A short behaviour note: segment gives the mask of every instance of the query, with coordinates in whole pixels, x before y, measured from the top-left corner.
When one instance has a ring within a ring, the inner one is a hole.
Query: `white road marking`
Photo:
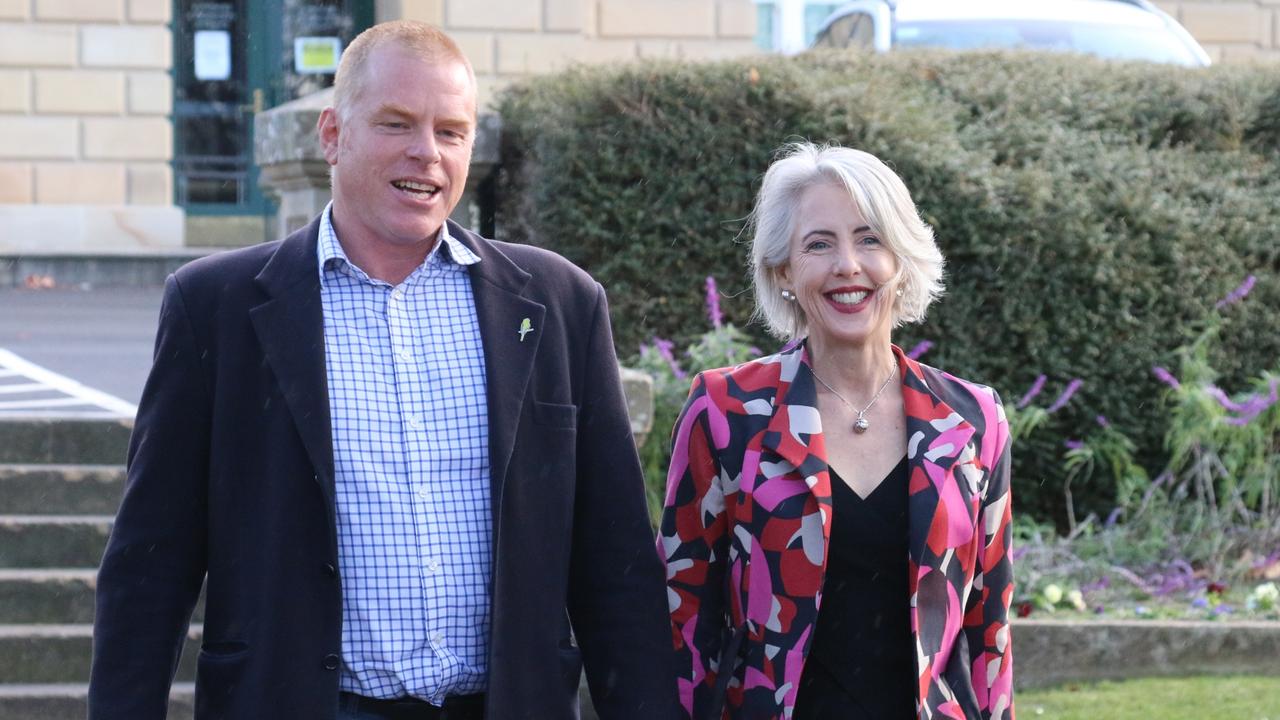
[[[30,362],[7,350],[0,348],[0,377],[21,377],[32,382],[20,385],[9,384],[0,386],[0,393],[33,392],[40,389],[56,392],[59,396],[42,399],[17,400],[0,402],[0,410],[42,411],[57,408],[84,407],[93,409],[75,412],[63,410],[52,413],[60,416],[72,414],[81,417],[135,417],[138,407],[119,398],[89,387]],[[26,390],[4,389],[25,386]]]
[[[0,394],[18,394],[42,391],[48,390],[47,386],[39,383],[12,383],[8,384],[0,384]]]

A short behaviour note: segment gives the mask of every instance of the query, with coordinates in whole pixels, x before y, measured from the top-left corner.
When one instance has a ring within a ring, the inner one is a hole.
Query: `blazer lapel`
[[[763,450],[761,465],[763,478],[773,478],[795,469],[805,478],[814,494],[829,501],[831,492],[821,420],[817,405],[817,395],[805,345],[801,345],[777,354],[772,358],[779,366],[779,389],[776,404],[761,443]],[[776,467],[766,467],[766,462],[781,463]],[[743,477],[744,483],[753,483],[756,479]]]
[[[331,509],[334,502],[334,470],[331,427],[327,391],[323,318],[316,244],[319,225],[318,219],[283,241],[255,280],[270,298],[250,311],[251,320],[266,358],[273,371],[307,453],[317,471],[316,475]]]
[[[953,409],[928,385],[926,371],[895,347],[902,370],[909,478],[908,519],[908,545],[910,561],[909,589],[918,668],[922,681],[931,682],[944,670],[962,623],[965,600],[956,579],[965,574],[954,569],[956,550],[972,543],[976,529],[972,499],[974,491],[967,479],[955,476],[974,451],[971,441],[976,429]]]
[[[969,502],[971,491],[967,483],[958,481],[954,476],[955,462],[972,449],[971,441],[976,429],[939,397],[927,383],[921,365],[908,359],[894,346],[903,374],[903,392],[907,431],[907,452],[910,482],[909,517],[909,548],[913,562],[919,565],[925,560],[926,550],[940,556],[950,547],[955,547],[971,538],[975,525]]]
[[[491,505],[495,526],[498,522],[502,495],[530,376],[542,334],[546,306],[522,296],[531,276],[489,242],[451,222],[449,229],[452,236],[467,244],[482,260],[469,268],[471,282],[484,353],[489,432],[491,488]]]

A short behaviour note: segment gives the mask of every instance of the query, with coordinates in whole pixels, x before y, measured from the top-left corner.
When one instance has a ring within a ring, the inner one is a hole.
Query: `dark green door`
[[[190,215],[263,216],[273,211],[259,187],[252,145],[253,120],[255,113],[332,85],[335,59],[355,35],[373,23],[373,1],[367,0],[175,0],[173,16],[174,58],[174,172],[175,202]]]

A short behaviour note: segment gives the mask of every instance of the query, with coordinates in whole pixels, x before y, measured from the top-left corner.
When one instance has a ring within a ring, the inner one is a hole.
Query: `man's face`
[[[457,61],[432,62],[399,45],[387,44],[373,50],[342,118],[332,108],[324,110],[318,126],[326,159],[333,168],[334,221],[345,244],[354,243],[373,250],[387,245],[405,247],[436,240],[436,233],[458,203],[465,188],[475,134],[476,91],[465,66]]]

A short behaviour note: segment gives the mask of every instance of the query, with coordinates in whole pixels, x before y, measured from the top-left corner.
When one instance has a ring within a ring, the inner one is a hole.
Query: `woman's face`
[[[826,347],[889,344],[896,287],[886,285],[897,272],[897,260],[862,216],[846,190],[839,184],[822,183],[809,187],[800,197],[795,230],[791,238],[788,262],[779,269],[782,287],[794,293],[807,318],[810,340]]]

